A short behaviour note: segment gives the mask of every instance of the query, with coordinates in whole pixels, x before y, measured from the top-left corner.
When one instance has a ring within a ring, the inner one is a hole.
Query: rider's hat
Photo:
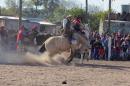
[[[71,18],[72,16],[73,15],[68,15],[67,18]]]

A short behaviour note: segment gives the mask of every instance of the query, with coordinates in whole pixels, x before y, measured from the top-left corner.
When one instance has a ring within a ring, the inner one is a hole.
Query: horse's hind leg
[[[85,53],[81,53],[81,56],[80,63],[83,64],[84,56],[85,58]]]
[[[73,57],[69,57],[66,62],[67,64],[71,62],[73,59]]]
[[[56,53],[52,53],[48,52],[49,57],[53,57]]]
[[[85,56],[88,62],[89,60],[90,56],[89,58],[90,52],[86,50],[82,52],[80,52],[81,56],[80,63],[83,64],[83,60],[85,59]]]
[[[73,60],[74,56],[74,52],[71,51],[71,54],[65,62],[65,64],[68,64]]]
[[[40,47],[39,52],[43,53],[44,52],[46,48],[45,47],[45,43]]]

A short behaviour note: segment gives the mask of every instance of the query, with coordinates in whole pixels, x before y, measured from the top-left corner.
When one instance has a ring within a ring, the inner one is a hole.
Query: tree
[[[43,11],[44,14],[42,15],[46,15],[46,17],[52,16],[55,9],[59,7],[60,6],[59,3],[60,5],[60,0],[33,0],[33,2],[36,7],[36,12],[38,10],[37,7],[39,6],[43,6],[43,9],[44,13]]]
[[[69,2],[71,1],[67,0],[69,1],[61,0],[48,0],[48,5],[47,9],[49,10],[48,15],[49,13],[48,19],[53,22],[58,22],[62,20],[65,16],[70,14],[74,16],[81,15],[83,13],[83,9],[77,7],[73,8],[69,9],[71,8],[66,8],[69,7],[67,6],[71,4]],[[71,3],[73,6],[74,3],[75,2]]]
[[[17,0],[5,0],[5,3],[8,8],[17,8],[18,6]]]
[[[50,21],[55,22],[59,22],[64,18],[65,14],[66,14],[65,9],[63,6],[59,6],[61,7],[56,8],[53,13],[54,14],[50,16],[49,19]]]
[[[34,4],[35,3],[31,0],[24,0],[23,3],[23,8],[33,8]]]
[[[43,7],[46,9],[48,9],[48,4],[49,0],[43,0]]]
[[[61,5],[67,9],[69,9],[79,7],[78,3],[77,5],[76,2],[73,0],[60,0],[60,5]]]
[[[72,15],[73,16],[79,16],[83,14],[84,12],[84,10],[80,8],[76,7],[77,8],[74,8],[67,10],[67,13]]]
[[[15,16],[18,15],[18,10],[19,6],[18,5],[17,0],[5,0],[5,3],[7,7],[8,14],[6,15],[11,15]]]
[[[100,19],[102,19],[104,21],[105,20],[107,16],[109,11],[104,11],[106,12],[100,12],[92,14],[89,15],[89,24],[93,31],[94,30],[98,30]]]
[[[58,0],[49,0],[48,2],[48,6],[49,14],[52,15],[53,15],[54,10],[59,7],[59,5],[60,1]]]
[[[66,13],[68,15],[72,15],[74,17],[80,16],[83,23],[87,22],[86,21],[85,17],[86,19],[86,15],[85,10],[78,7],[74,7],[76,8],[68,9]]]
[[[110,19],[111,15],[111,10],[112,12],[111,8],[112,9],[111,7],[112,1],[116,1],[114,0],[109,0],[109,7],[108,20],[108,30],[107,28],[108,32],[107,30],[108,33],[111,28],[109,27],[111,26],[110,23],[111,17]],[[101,0],[103,1],[105,0]]]
[[[33,17],[33,13],[35,12],[35,8],[34,7],[35,5],[33,1],[31,0],[24,0],[23,3],[23,11],[22,9],[23,13],[23,16],[26,17]]]
[[[32,0],[32,1],[36,8],[36,13],[38,9],[38,6],[41,6],[43,2],[43,0]]]

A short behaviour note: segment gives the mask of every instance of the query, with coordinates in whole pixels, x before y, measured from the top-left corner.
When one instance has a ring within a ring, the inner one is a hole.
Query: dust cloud
[[[26,62],[31,64],[35,64],[38,65],[36,64],[43,65],[50,65],[48,66],[58,65],[60,64],[61,65],[65,64],[63,63],[67,60],[66,56],[67,57],[71,54],[68,52],[64,52],[61,54],[57,54],[52,57],[50,57],[48,52],[44,52],[43,54],[39,55],[33,54],[29,52],[26,54]]]
[[[42,54],[36,54],[29,52],[24,53],[20,52],[15,52],[17,51],[12,52],[11,50],[7,50],[1,46],[0,47],[0,64],[17,64],[15,65],[19,64],[23,64],[34,65],[49,65],[49,66],[53,65],[57,65],[61,64],[60,65],[64,63],[67,58],[65,57],[67,57],[71,54],[68,52],[64,52],[61,54],[56,54],[55,56],[51,57],[50,57],[48,52],[46,52]]]
[[[25,58],[22,58],[25,56],[21,55],[20,55],[15,52],[10,52],[6,50],[7,51],[3,51],[1,46],[0,49],[0,63],[3,64],[23,64],[25,60]]]

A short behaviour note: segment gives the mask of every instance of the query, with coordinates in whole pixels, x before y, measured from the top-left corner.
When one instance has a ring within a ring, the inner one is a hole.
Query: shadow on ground
[[[130,67],[126,66],[120,66],[116,65],[112,64],[114,65],[104,64],[99,64],[95,63],[97,64],[76,64],[76,66],[81,67],[95,68],[99,68],[108,69],[112,69],[121,70],[125,70],[126,72],[126,69],[130,69]]]

